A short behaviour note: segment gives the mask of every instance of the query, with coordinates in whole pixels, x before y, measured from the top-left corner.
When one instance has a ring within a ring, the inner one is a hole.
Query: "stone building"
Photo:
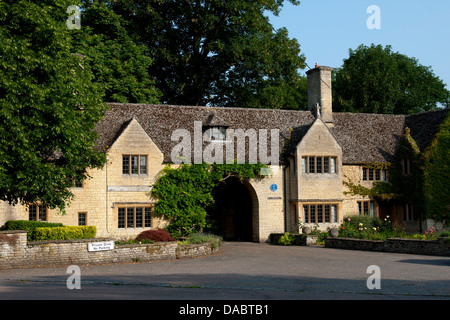
[[[417,224],[409,204],[388,205],[366,197],[347,194],[346,180],[369,188],[377,181],[384,181],[389,178],[386,169],[375,169],[367,164],[385,164],[395,161],[396,148],[407,127],[418,142],[421,150],[425,149],[436,133],[439,125],[447,115],[448,109],[413,116],[345,113],[332,113],[331,67],[316,67],[308,72],[308,111],[303,111],[132,104],[110,104],[110,109],[97,128],[99,135],[98,148],[107,153],[108,161],[102,170],[89,171],[90,178],[72,189],[75,196],[65,216],[36,204],[11,206],[0,202],[0,226],[9,220],[42,220],[70,225],[96,225],[98,237],[132,237],[147,229],[164,227],[164,222],[153,215],[152,208],[156,201],[151,195],[152,186],[165,166],[183,161],[199,162],[211,159],[257,161],[270,165],[271,173],[263,178],[241,182],[237,179],[231,179],[217,190],[215,216],[221,233],[225,238],[261,242],[267,241],[271,233],[298,232],[299,220],[304,224],[326,229],[340,224],[346,216],[358,214],[384,217],[389,214],[399,223],[405,222],[417,228]]]

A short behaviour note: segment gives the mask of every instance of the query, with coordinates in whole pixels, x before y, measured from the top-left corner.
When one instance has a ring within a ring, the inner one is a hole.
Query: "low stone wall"
[[[318,236],[316,235],[296,234],[290,234],[290,236],[293,236],[295,240],[294,241],[293,245],[302,246],[310,246],[315,245],[317,244]],[[278,244],[279,239],[285,234],[283,233],[272,233],[269,238],[269,242],[273,244]]]
[[[2,231],[0,234],[0,269],[10,268],[77,265],[86,265],[139,262],[148,262],[158,260],[172,260],[186,258],[192,258],[209,255],[217,252],[220,248],[214,248],[211,243],[184,245],[180,245],[176,242],[163,242],[151,244],[139,244],[115,246],[111,250],[97,251],[88,251],[89,244],[112,241],[108,239],[73,240],[61,241],[27,242],[26,235],[27,231]]]
[[[355,239],[339,238],[327,238],[325,241],[325,247],[330,248],[357,250],[383,252],[402,253],[423,255],[446,256],[450,256],[450,243],[443,240],[445,239],[433,240],[398,239],[386,239],[386,241],[379,241]]]

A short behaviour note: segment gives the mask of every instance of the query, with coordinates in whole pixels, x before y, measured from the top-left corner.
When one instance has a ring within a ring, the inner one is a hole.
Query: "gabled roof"
[[[423,152],[430,144],[437,133],[440,125],[448,115],[450,109],[444,109],[436,111],[429,112],[408,116],[406,119],[406,127],[410,128],[411,132],[411,135],[416,142],[421,152]]]
[[[229,108],[219,108],[184,106],[129,104],[110,103],[110,108],[102,121],[98,124],[97,129],[99,135],[98,148],[102,150],[107,150],[130,120],[135,118],[153,141],[164,154],[166,162],[170,162],[171,151],[179,143],[171,141],[172,133],[178,129],[184,129],[189,131],[193,138],[194,122],[200,122],[204,125],[217,125],[226,126],[231,129],[256,130],[264,129],[268,130],[268,143],[270,147],[270,129],[276,129],[280,131],[279,147],[281,163],[285,156],[293,152],[316,118],[308,111],[298,111],[263,109]],[[448,110],[444,110],[411,116],[345,113],[334,113],[334,126],[329,129],[343,150],[343,164],[350,164],[393,161],[396,148],[400,138],[405,133],[405,127],[410,127],[412,135],[422,149],[426,147],[436,133],[439,125],[447,114]]]
[[[343,152],[343,163],[348,164],[381,162],[380,163],[393,161],[398,142],[404,133],[405,116],[397,115],[365,114],[351,113],[334,113],[333,118],[336,124],[330,130],[342,148]]]

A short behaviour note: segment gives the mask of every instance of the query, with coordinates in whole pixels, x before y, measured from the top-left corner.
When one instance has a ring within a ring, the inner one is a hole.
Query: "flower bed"
[[[356,215],[345,219],[339,230],[339,237],[342,238],[356,239],[375,240],[383,241],[389,238],[416,239],[417,240],[437,240],[440,235],[436,229],[433,226],[424,233],[409,234],[402,228],[392,224],[388,216],[383,221],[378,218],[374,217]]]
[[[408,234],[401,228],[397,226],[393,226],[388,217],[382,221],[378,218],[358,215],[346,218],[340,228],[338,237],[334,238],[330,237],[325,240],[325,247],[330,248],[370,251],[404,253],[428,255],[450,256],[450,239],[448,231],[438,232],[433,226],[424,233]]]

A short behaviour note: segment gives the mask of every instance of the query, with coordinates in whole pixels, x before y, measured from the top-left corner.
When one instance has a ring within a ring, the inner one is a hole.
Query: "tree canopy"
[[[152,60],[146,51],[146,47],[135,43],[125,28],[126,21],[103,4],[97,3],[87,3],[83,8],[81,18],[82,28],[71,31],[73,51],[85,56],[85,60],[90,64],[93,75],[93,81],[103,89],[105,102],[140,103],[158,104],[161,93],[156,89],[154,79],[150,76],[148,69],[152,64]]]
[[[249,107],[296,108],[307,99],[294,90],[302,88],[299,70],[305,68],[305,58],[300,52],[300,47],[296,39],[290,39],[286,29],[274,30],[265,13],[271,12],[277,15],[283,4],[284,0],[231,0],[227,1],[211,0],[156,0],[152,1],[134,0],[107,1],[110,8],[130,23],[126,25],[136,42],[146,45],[154,62],[149,68],[149,72],[155,79],[157,88],[161,90],[163,103],[182,105],[207,105]],[[297,6],[300,1],[288,0]]]
[[[418,60],[393,51],[391,46],[372,45],[369,47],[362,45],[355,50],[350,49],[348,59],[344,60],[343,66],[335,71],[335,77],[333,83],[333,105],[334,111],[343,112],[353,112],[399,114],[413,114],[437,109],[439,105],[448,103],[448,92],[442,80],[435,76],[431,68],[419,64]]]
[[[70,32],[65,23],[68,18],[66,11],[69,6],[77,3],[72,0],[35,1],[25,0],[5,0],[0,2],[0,196],[0,200],[16,203],[29,203],[38,202],[46,206],[63,210],[72,197],[71,188],[76,180],[81,181],[86,178],[86,168],[101,168],[105,161],[105,155],[94,148],[97,137],[94,126],[102,117],[106,107],[102,100],[101,90],[92,81],[92,74],[88,64],[78,55],[71,51]]]

